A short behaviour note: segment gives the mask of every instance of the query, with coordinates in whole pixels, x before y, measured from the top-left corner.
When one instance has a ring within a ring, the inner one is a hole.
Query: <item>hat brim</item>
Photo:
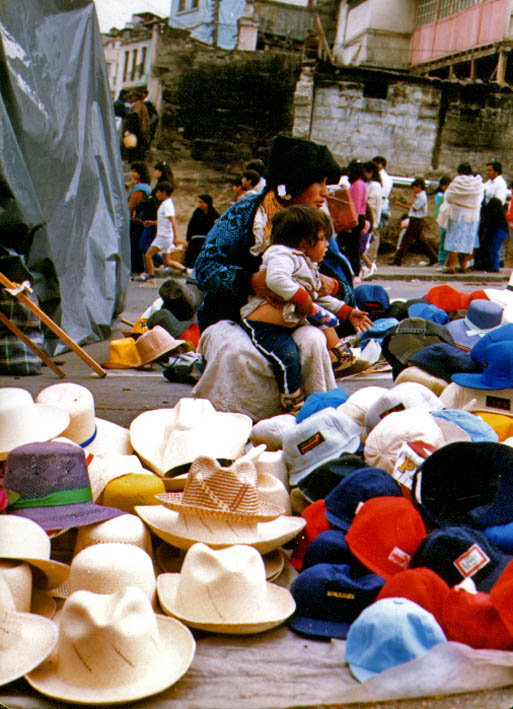
[[[171,345],[163,345],[155,352],[154,352],[150,358],[144,359],[141,358],[141,362],[139,366],[144,366],[153,362],[164,356],[173,352],[180,354],[189,351],[189,347],[185,341],[177,341]]]
[[[35,403],[31,418],[30,425],[23,428],[15,433],[11,431],[5,430],[0,433],[0,460],[5,460],[9,452],[13,449],[28,443],[41,442],[46,442],[57,437],[68,428],[70,420],[68,413],[56,406],[52,406],[44,404]]]
[[[56,600],[46,592],[36,588],[32,588],[31,609],[31,613],[50,619],[54,617],[56,610]]]
[[[130,438],[130,434],[129,430],[119,425],[107,420],[95,418],[96,431],[96,435],[93,441],[87,446],[83,447],[85,454],[91,453],[94,455],[116,454],[125,455],[129,455],[133,454],[133,447]]]
[[[13,515],[19,516],[30,519],[39,524],[45,531],[49,530],[64,529],[79,527],[107,520],[127,513],[119,509],[108,507],[89,502],[65,505],[16,509],[12,511]]]
[[[127,364],[110,360],[108,361],[100,363],[102,367],[108,369],[130,369],[139,368],[142,366],[141,362],[131,364]]]
[[[172,545],[182,549],[187,549],[197,542],[201,542],[215,549],[221,549],[236,544],[244,544],[256,548],[262,555],[274,550],[296,537],[306,525],[306,519],[289,516],[281,516],[269,522],[263,522],[252,525],[235,524],[195,517],[181,515],[175,511],[167,509],[161,505],[155,506],[136,506],[135,511],[157,536]]]
[[[192,634],[182,623],[169,617],[157,615],[156,618],[162,647],[159,656],[159,663],[151,673],[141,674],[137,681],[113,687],[105,687],[95,682],[94,676],[91,677],[91,687],[71,685],[59,678],[56,652],[55,654],[25,677],[33,688],[45,695],[79,704],[106,704],[124,702],[143,698],[160,692],[177,682],[189,667],[193,659],[196,645]]]
[[[452,375],[452,381],[461,386],[477,389],[486,390],[500,390],[513,388],[511,383],[504,383],[503,381],[497,380],[491,381],[490,376],[486,377],[486,372],[476,373],[477,374],[467,373],[457,373]]]
[[[180,574],[160,574],[157,580],[157,591],[160,604],[165,613],[173,616],[187,625],[194,628],[206,631],[228,634],[251,634],[263,632],[283,623],[295,611],[295,601],[288,590],[269,582],[266,583],[267,595],[265,609],[260,613],[252,613],[255,609],[251,607],[247,608],[245,614],[238,617],[235,613],[231,619],[216,617],[191,617],[180,614],[176,608],[176,600],[180,579]]]
[[[42,572],[46,580],[45,589],[53,589],[65,582],[68,578],[70,573],[70,567],[66,564],[48,559],[48,560],[29,557],[22,557],[18,555],[10,556],[3,550],[2,555],[2,559],[13,559],[25,562],[36,569]]]
[[[14,612],[11,617],[16,630],[10,636],[10,641],[8,646],[2,648],[0,668],[0,685],[6,684],[21,677],[30,672],[48,657],[54,648],[58,638],[58,627],[49,619],[30,613],[20,613]],[[4,618],[3,625],[9,621]]]
[[[448,322],[446,326],[450,332],[455,342],[459,346],[463,346],[470,349],[480,340],[480,334],[469,335],[469,329],[465,324],[464,318]]]
[[[154,495],[167,509],[174,510],[182,514],[229,522],[240,522],[247,523],[271,521],[284,513],[284,509],[275,505],[259,500],[255,514],[246,514],[239,512],[234,512],[192,505],[183,502],[183,492],[175,493],[162,493]]]
[[[351,439],[347,440],[344,445],[337,450],[332,450],[324,459],[316,461],[309,466],[299,472],[292,472],[290,475],[290,485],[297,485],[312,472],[317,468],[331,460],[341,457],[344,453],[355,454],[360,445],[360,432],[353,434]]]
[[[289,626],[295,631],[303,635],[320,638],[327,639],[331,638],[346,639],[351,623],[338,622],[321,620],[299,615],[295,615],[289,622]]]

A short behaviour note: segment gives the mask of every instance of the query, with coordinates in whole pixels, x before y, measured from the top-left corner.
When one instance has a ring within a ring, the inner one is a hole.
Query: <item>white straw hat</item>
[[[69,426],[64,430],[63,435],[81,446],[86,454],[91,453],[98,455],[113,453],[128,455],[133,452],[128,430],[112,422],[95,417],[95,407],[93,395],[87,388],[78,384],[61,382],[44,388],[36,397],[36,402],[57,407],[69,414]]]
[[[56,624],[51,620],[30,613],[18,612],[16,607],[7,581],[0,574],[0,686],[19,678],[36,667],[47,658],[57,643],[58,631]]]
[[[51,545],[48,535],[37,523],[30,519],[8,514],[0,515],[0,558],[23,561],[30,564],[32,568],[41,572],[34,580],[35,585],[51,589],[61,584],[68,578],[71,568],[67,565],[50,559]]]
[[[150,532],[138,516],[131,514],[124,514],[118,517],[95,524],[85,526],[78,529],[75,545],[74,556],[86,548],[97,544],[116,543],[136,546],[140,548],[153,558],[152,544]]]
[[[173,352],[177,354],[189,351],[187,343],[182,340],[177,340],[162,326],[156,325],[138,338],[135,343],[138,355],[143,366],[159,359],[164,356]]]
[[[224,461],[232,461],[242,455],[251,430],[252,423],[250,418],[242,414],[217,412],[209,401],[201,399],[184,398],[179,401],[174,408],[153,410],[142,413],[133,420],[130,427],[130,434],[133,447],[146,465],[152,470],[162,476],[171,471],[178,473],[184,472],[197,456],[206,455]]]
[[[25,613],[32,613],[46,617],[51,619],[55,613],[56,607],[56,602],[49,594],[37,588],[33,588],[32,581],[32,572],[30,567],[27,563],[0,559],[0,575],[4,578],[8,585],[12,595],[15,605],[17,611]]]
[[[77,591],[64,604],[59,620],[59,638],[56,650],[49,659],[25,677],[30,685],[43,694],[73,703],[93,705],[126,702],[153,695],[174,684],[189,668],[195,652],[195,642],[189,630],[180,622],[165,616],[155,616],[146,595],[138,588],[130,587],[113,594],[97,594],[86,591]]]
[[[12,387],[2,387],[0,391],[0,460],[6,459],[8,452],[16,447],[33,442],[45,442],[61,434],[69,426],[69,416],[58,407],[34,402],[30,393],[24,389]]]
[[[245,544],[256,548],[262,555],[280,547],[297,536],[306,527],[306,520],[300,517],[287,516],[283,515],[269,522],[263,522],[252,524],[236,523],[180,514],[176,511],[168,509],[161,505],[154,506],[136,506],[136,512],[157,536],[172,545],[182,549],[187,549],[197,542],[201,542],[213,548],[223,548],[237,544]]]
[[[286,488],[288,488],[289,475],[285,460],[285,456],[283,450],[269,451],[265,450],[254,461],[258,474],[268,474],[273,476],[283,483]]]
[[[159,600],[165,612],[178,618],[193,627],[214,632],[239,634],[263,632],[284,622],[295,611],[295,602],[289,591],[266,581],[263,559],[256,550],[248,546],[236,545],[223,550],[213,550],[203,544],[194,544],[187,553],[180,574],[161,574],[158,579]]]

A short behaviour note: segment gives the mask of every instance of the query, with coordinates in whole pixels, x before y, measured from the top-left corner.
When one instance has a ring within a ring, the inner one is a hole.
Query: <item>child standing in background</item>
[[[412,199],[410,205],[397,201],[395,205],[408,209],[409,223],[405,233],[393,259],[392,264],[397,266],[401,265],[402,259],[415,243],[418,250],[424,253],[429,259],[429,265],[432,265],[438,261],[438,256],[434,248],[424,238],[423,233],[424,219],[428,213],[428,201],[425,189],[425,181],[421,178],[416,178],[412,183]]]
[[[442,176],[439,181],[439,185],[434,198],[435,206],[433,214],[436,220],[438,216],[440,208],[444,200],[444,195],[451,181],[449,177],[445,176]],[[443,268],[445,264],[448,255],[448,251],[445,250],[444,245],[446,231],[444,227],[439,226],[440,239],[438,253],[438,266]]]

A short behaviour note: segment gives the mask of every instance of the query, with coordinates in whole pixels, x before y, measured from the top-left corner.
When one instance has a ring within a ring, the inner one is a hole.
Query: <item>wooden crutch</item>
[[[66,344],[101,377],[105,377],[108,373],[91,357],[70,337],[48,316],[22,292],[14,292],[13,295],[28,308],[51,330]],[[5,275],[0,272],[0,282],[6,289],[15,291],[19,284],[10,281]]]

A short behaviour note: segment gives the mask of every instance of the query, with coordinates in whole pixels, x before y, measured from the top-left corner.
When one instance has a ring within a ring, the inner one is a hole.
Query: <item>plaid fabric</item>
[[[10,294],[4,288],[0,288],[0,311],[15,325],[24,332],[30,330],[36,330],[40,329],[40,321],[37,316],[15,297]],[[0,323],[0,336],[12,333],[4,325]],[[27,297],[37,305],[38,301],[36,294],[27,294]]]
[[[40,358],[13,334],[9,331],[6,331],[10,334],[0,334],[0,374],[5,374],[22,376],[40,374],[42,365]],[[44,339],[41,331],[36,329],[25,333],[36,345],[42,348]]]

